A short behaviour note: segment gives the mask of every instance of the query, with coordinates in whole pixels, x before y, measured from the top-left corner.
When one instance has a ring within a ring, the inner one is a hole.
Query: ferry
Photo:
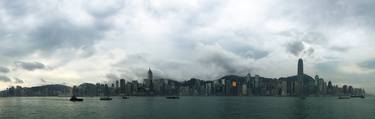
[[[127,96],[122,96],[122,99],[129,99],[129,97]]]
[[[80,98],[75,97],[77,96],[72,96],[70,99],[70,101],[75,102],[77,101],[80,102],[84,100]]]
[[[113,98],[109,97],[105,96],[107,97],[101,97],[100,100],[106,101],[113,100],[111,99]]]
[[[170,96],[166,97],[166,99],[179,99],[179,97],[177,96]]]
[[[350,99],[352,97],[350,96],[339,96],[338,99]]]
[[[72,93],[72,97],[71,95],[70,101],[74,102],[79,101],[83,101],[83,99],[77,98],[76,95],[76,90],[77,92],[76,86],[73,86]]]

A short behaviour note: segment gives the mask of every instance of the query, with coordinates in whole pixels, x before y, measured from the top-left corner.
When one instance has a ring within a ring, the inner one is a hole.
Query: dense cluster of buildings
[[[79,96],[153,96],[166,96],[170,95],[189,96],[325,96],[348,95],[362,95],[365,93],[364,89],[356,88],[348,85],[338,86],[329,81],[327,82],[322,78],[317,75],[313,78],[303,73],[303,60],[299,58],[298,65],[297,75],[288,77],[284,77],[276,79],[272,78],[267,78],[256,75],[252,76],[250,73],[245,76],[228,75],[216,80],[209,81],[193,78],[189,80],[181,82],[169,79],[153,79],[153,74],[150,68],[148,71],[148,76],[142,83],[135,80],[131,81],[131,80],[120,79],[109,84],[105,84],[97,83],[98,84],[85,83],[77,86],[76,95]],[[8,92],[11,88],[5,91]]]
[[[299,58],[298,65],[297,75],[288,77],[284,77],[277,79],[261,77],[262,76],[256,75],[252,76],[250,73],[245,76],[228,75],[216,80],[209,81],[193,78],[189,80],[181,82],[169,79],[153,79],[153,74],[150,68],[148,71],[148,77],[141,84],[137,81],[133,81],[121,79],[112,83],[111,85],[105,84],[83,84],[78,87],[78,94],[82,96],[118,95],[137,96],[162,96],[169,95],[192,96],[324,96],[347,95],[361,95],[365,93],[363,89],[355,88],[348,85],[344,85],[341,87],[335,85],[330,81],[327,82],[322,78],[317,75],[313,78],[303,73],[303,60]]]
[[[6,90],[0,92],[0,96],[38,96],[70,96],[71,94],[71,87],[63,85],[42,85],[44,86],[28,87],[23,87],[19,86],[7,88]]]

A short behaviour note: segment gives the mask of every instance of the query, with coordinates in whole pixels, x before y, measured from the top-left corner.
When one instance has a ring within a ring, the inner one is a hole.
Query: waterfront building
[[[96,83],[96,96],[100,96],[100,95],[102,92],[100,85],[100,83]]]
[[[154,89],[153,85],[154,87],[153,80],[153,74],[151,70],[151,69],[150,67],[147,73],[147,77],[148,75],[147,79],[144,79],[144,86],[145,90],[148,95],[153,95],[154,93]]]
[[[207,83],[206,81],[205,88],[205,95],[208,96],[212,96],[213,94],[213,88],[214,90],[213,86],[214,88],[214,82],[212,81],[208,81]]]
[[[260,93],[260,77],[259,79],[260,76],[259,75],[255,75],[254,82],[254,91],[253,89],[254,93],[254,94],[259,95]]]
[[[247,83],[243,83],[241,87],[241,96],[247,96],[248,94],[248,88]]]
[[[120,94],[124,95],[126,91],[126,87],[125,86],[126,82],[125,79],[120,79],[120,92],[119,90]]]
[[[116,89],[119,88],[119,81],[117,80],[115,81],[116,85]]]
[[[315,78],[317,86],[317,93],[315,94],[320,95],[325,95],[326,93],[326,88],[325,90],[326,86],[325,87],[326,83],[325,83],[323,78],[319,78],[318,74],[317,76],[316,74]]]
[[[125,87],[125,95],[132,95],[132,91],[133,93],[132,88],[132,83],[128,81],[126,84],[127,85],[123,87]]]
[[[333,94],[334,89],[332,88],[334,88],[331,81],[328,82],[327,93],[329,95],[333,95],[334,93]]]
[[[282,96],[287,96],[287,81],[283,80],[281,80],[280,83],[280,90],[279,95]]]

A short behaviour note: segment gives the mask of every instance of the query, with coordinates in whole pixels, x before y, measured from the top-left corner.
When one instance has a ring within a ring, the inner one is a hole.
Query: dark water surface
[[[287,97],[182,97],[178,100],[168,100],[163,97],[130,97],[130,99],[121,99],[115,96],[113,101],[100,101],[99,98],[85,98],[84,102],[69,102],[68,98],[56,97],[13,97],[11,98],[0,98],[0,119],[90,119],[375,119],[375,98],[371,97],[363,99],[354,99],[340,100],[333,97],[310,97],[304,100],[299,98]]]

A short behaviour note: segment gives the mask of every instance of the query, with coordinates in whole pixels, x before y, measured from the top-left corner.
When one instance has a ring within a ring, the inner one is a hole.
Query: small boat
[[[129,99],[129,97],[127,96],[122,96],[122,99]]]
[[[77,98],[76,95],[76,90],[77,92],[76,86],[73,86],[72,91],[72,95],[70,99],[70,101],[75,102],[79,101],[83,101],[83,99]]]
[[[100,98],[100,100],[107,101],[109,101],[113,99],[110,97],[109,96],[109,89],[107,84],[105,84],[104,89],[104,93],[103,97]]]
[[[107,101],[112,100],[112,98],[108,97],[101,97],[100,100]]]
[[[350,99],[352,97],[350,96],[339,96],[338,99]]]
[[[78,102],[83,101],[84,100],[76,97],[77,96],[73,96],[70,98],[70,101],[75,102],[79,101]]]
[[[177,96],[170,96],[166,97],[166,99],[179,99],[179,97]]]

